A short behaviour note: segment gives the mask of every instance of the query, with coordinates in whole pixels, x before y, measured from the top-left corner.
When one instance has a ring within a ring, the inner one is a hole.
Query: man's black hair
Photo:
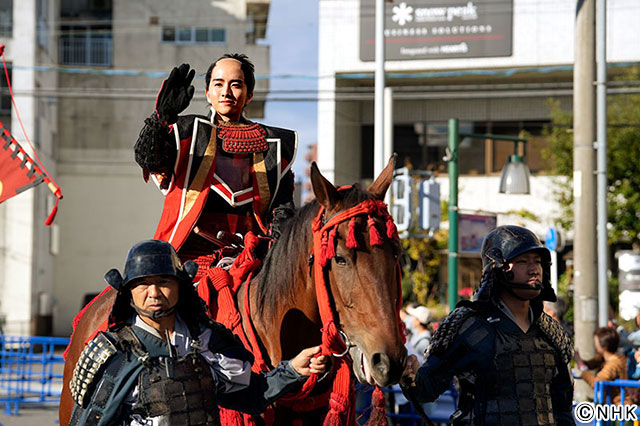
[[[253,94],[255,86],[255,68],[253,64],[245,54],[235,53],[227,53],[222,56],[212,63],[208,69],[205,78],[206,86],[205,88],[208,92],[212,71],[218,62],[223,59],[234,59],[240,62],[248,92],[249,95]]]

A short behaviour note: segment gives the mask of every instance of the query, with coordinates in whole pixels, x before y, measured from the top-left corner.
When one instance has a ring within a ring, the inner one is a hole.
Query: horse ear
[[[396,154],[393,154],[389,161],[387,165],[381,173],[371,185],[367,189],[373,196],[379,200],[384,200],[386,192],[388,189],[393,179],[393,174],[395,166]]]
[[[327,180],[320,172],[315,162],[312,162],[310,170],[310,177],[314,193],[317,201],[327,209],[334,205],[339,199],[339,193],[332,183]]]

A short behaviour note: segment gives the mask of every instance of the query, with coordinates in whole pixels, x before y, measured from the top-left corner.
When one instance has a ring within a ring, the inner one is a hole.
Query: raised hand
[[[193,96],[195,90],[191,83],[195,75],[195,70],[190,68],[189,64],[183,64],[178,67],[174,67],[168,78],[164,80],[159,92],[157,96],[155,109],[159,119],[164,122],[171,124],[176,122],[179,114],[187,108]]]

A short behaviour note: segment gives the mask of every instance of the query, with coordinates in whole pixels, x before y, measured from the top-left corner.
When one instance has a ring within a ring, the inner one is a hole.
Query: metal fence
[[[5,403],[5,414],[17,415],[20,406],[26,404],[58,403],[62,386],[62,374],[64,363],[62,352],[69,342],[69,338],[49,337],[28,337],[0,335],[0,403]]]
[[[81,37],[79,38],[60,38],[59,43],[59,47],[60,63],[66,65],[91,66],[112,66],[112,38],[104,38]]]
[[[402,392],[397,385],[392,388],[381,388],[385,395],[387,416],[390,426],[419,426],[423,424],[421,416],[416,411],[414,407],[402,396]],[[428,418],[435,424],[449,424],[450,415],[457,409],[457,393],[452,385],[451,390],[444,392],[435,402],[424,404],[423,409]],[[356,385],[356,411],[358,419],[358,424],[364,424],[368,418],[371,410],[371,395],[374,388],[360,385]]]

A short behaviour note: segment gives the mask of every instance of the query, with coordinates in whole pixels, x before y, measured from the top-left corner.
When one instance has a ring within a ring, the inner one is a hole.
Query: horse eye
[[[337,265],[342,266],[346,266],[348,265],[348,261],[342,256],[337,255],[334,257],[334,261],[335,261]]]

